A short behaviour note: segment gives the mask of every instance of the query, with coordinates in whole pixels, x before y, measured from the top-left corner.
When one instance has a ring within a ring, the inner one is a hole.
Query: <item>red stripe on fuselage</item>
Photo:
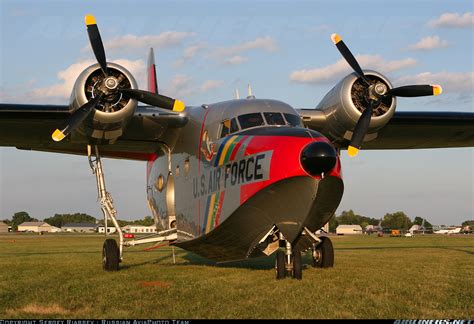
[[[242,185],[240,189],[240,204],[242,204],[259,191],[271,184],[287,178],[299,176],[310,176],[301,166],[300,158],[301,152],[305,146],[314,141],[322,141],[330,143],[325,137],[318,138],[283,136],[254,136],[246,147],[245,156],[273,150],[270,166],[270,172],[268,180]],[[339,158],[336,165],[327,176],[341,177]],[[321,178],[317,176],[313,178]]]

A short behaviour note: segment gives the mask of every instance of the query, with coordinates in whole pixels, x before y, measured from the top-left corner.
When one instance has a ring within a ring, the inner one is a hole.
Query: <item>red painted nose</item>
[[[325,142],[313,142],[305,146],[301,153],[300,158],[301,164],[304,170],[309,174],[313,176],[318,176],[323,173],[327,173],[335,167],[337,160],[337,155],[336,151],[333,146]]]

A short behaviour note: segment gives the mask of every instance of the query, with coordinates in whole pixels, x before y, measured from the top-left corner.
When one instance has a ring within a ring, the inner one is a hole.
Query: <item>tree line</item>
[[[103,225],[104,223],[103,219],[99,221],[94,217],[90,215],[83,213],[76,213],[72,214],[55,214],[54,216],[46,218],[42,221],[52,226],[60,228],[66,224],[71,223],[90,223],[99,225]],[[34,222],[39,220],[30,216],[27,212],[21,211],[14,214],[11,219],[6,219],[2,221],[12,227],[13,232],[17,230],[19,225],[25,222]],[[150,216],[146,216],[142,219],[130,221],[124,220],[118,220],[120,226],[122,227],[128,225],[140,225],[149,226],[154,224],[154,219]],[[108,226],[113,226],[112,222],[108,220]]]
[[[347,211],[343,211],[339,216],[333,216],[329,223],[329,231],[334,232],[339,225],[359,225],[363,228],[369,225],[375,225],[373,226],[379,225],[380,219],[373,218],[361,215],[356,214],[352,209]],[[406,230],[410,229],[414,225],[422,225],[423,221],[423,218],[417,216],[413,221],[402,211],[397,211],[399,212],[385,214],[382,218],[381,226],[384,228]],[[432,228],[432,224],[425,219],[424,228]]]

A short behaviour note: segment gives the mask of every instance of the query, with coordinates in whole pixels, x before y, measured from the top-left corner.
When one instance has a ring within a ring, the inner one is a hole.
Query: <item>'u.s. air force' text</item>
[[[201,175],[193,178],[193,196],[196,198],[210,194],[219,191],[223,190],[232,186],[247,184],[267,180],[269,179],[270,165],[272,151],[266,151],[257,154],[249,155],[237,161],[232,161],[223,166],[204,169]]]

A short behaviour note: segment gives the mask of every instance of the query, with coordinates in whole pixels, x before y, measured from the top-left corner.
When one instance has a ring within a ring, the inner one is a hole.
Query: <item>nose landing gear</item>
[[[275,264],[276,279],[280,280],[290,276],[301,281],[302,277],[302,270],[303,266],[302,261],[302,256],[300,251],[293,251],[291,243],[287,241],[281,236],[280,238],[280,242],[284,242],[285,250],[277,250]],[[309,238],[312,243],[312,266],[316,268],[326,268],[333,267],[334,263],[334,252],[332,243],[329,238],[324,236],[318,237],[306,228],[305,227],[302,234]]]
[[[285,240],[285,251],[277,250],[275,267],[276,275],[276,279],[283,279],[288,276],[291,276],[296,279],[301,280],[302,278],[302,259],[300,251],[292,251],[291,243]]]

